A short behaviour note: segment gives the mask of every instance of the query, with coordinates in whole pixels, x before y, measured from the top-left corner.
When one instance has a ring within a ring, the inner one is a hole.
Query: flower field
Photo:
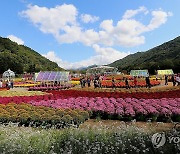
[[[130,120],[134,118],[138,120],[144,120],[151,119],[155,121],[159,118],[158,121],[168,120],[170,119],[176,121],[180,121],[180,98],[176,98],[168,99],[170,98],[154,99],[144,99],[128,98],[122,99],[124,98],[112,98],[90,97],[92,98],[84,97],[79,97],[75,98],[71,97],[67,99],[62,99],[43,101],[36,102],[32,101],[30,103],[35,106],[45,106],[55,108],[64,109],[68,108],[75,109],[79,109],[87,111],[92,111],[94,116],[99,116],[104,119],[110,119],[108,118],[117,119],[130,119]]]
[[[4,100],[2,99],[4,98],[18,96],[34,96],[41,95],[45,95],[46,93],[39,91],[33,92],[35,91],[28,92],[30,91],[0,91],[0,101]]]
[[[156,130],[153,130],[154,126],[151,126],[155,121],[168,124],[171,122],[180,122],[180,88],[174,88],[173,90],[159,91],[154,90],[134,92],[135,91],[128,90],[128,92],[112,91],[99,91],[71,90],[49,90],[48,93],[36,91],[0,91],[0,151],[3,153],[138,153],[178,153],[180,149],[176,144],[165,145],[161,148],[155,149],[152,144],[151,137]],[[104,121],[115,121],[124,122],[124,124],[113,126],[110,128],[102,124],[102,127],[96,126],[91,122],[91,126],[86,125],[89,121],[99,121],[99,119],[104,119]],[[132,126],[134,122],[137,123],[143,123],[149,126],[148,128]],[[171,136],[174,134],[167,132],[167,136]],[[162,130],[165,125],[162,125],[161,128]]]
[[[11,103],[19,104],[24,103],[30,104],[34,106],[43,106],[52,108],[57,109],[79,109],[85,111],[91,112],[91,118],[99,117],[103,119],[116,119],[125,120],[125,121],[134,119],[142,121],[152,120],[153,121],[180,121],[180,90],[169,91],[161,92],[157,92],[141,93],[143,92],[135,93],[111,92],[91,92],[87,91],[65,90],[57,91],[53,90],[48,92],[50,94],[44,93],[44,95],[22,96],[4,97],[0,97],[1,102],[0,103],[5,105]]]
[[[95,154],[99,153],[118,154],[153,154],[157,154],[161,153],[168,154],[172,153],[174,154],[179,153],[180,149],[178,144],[166,144],[162,147],[158,148],[154,148],[151,141],[151,137],[154,132],[146,131],[144,129],[133,126],[123,125],[120,126],[115,129],[107,127],[105,128],[98,127],[88,128],[72,128],[60,130],[54,129],[39,129],[28,127],[19,127],[16,125],[12,125],[10,124],[6,126],[0,124],[0,149],[1,153],[9,154],[10,153],[25,154],[23,153],[44,154],[51,154],[49,153],[58,154],[64,153],[75,154],[75,153],[82,154]],[[175,135],[173,132],[168,132],[167,137]]]
[[[31,87],[30,86],[29,91],[44,91],[53,90],[57,90],[68,89],[74,86],[74,84],[65,84],[67,85],[55,86],[50,86],[44,87],[46,86]]]
[[[57,109],[39,106],[40,107],[30,105],[30,104],[21,103],[21,104],[10,103],[6,105],[4,105],[0,104],[0,122],[3,123],[7,123],[11,122],[15,123],[19,123],[19,125],[32,126],[38,127],[39,126],[50,127],[55,126],[53,127],[60,128],[67,127],[73,125],[78,125],[83,122],[89,118],[89,116],[88,112],[76,109],[77,110],[65,109]]]
[[[112,82],[111,81],[103,80],[102,83],[102,87],[111,88],[112,86]],[[116,82],[115,85],[115,87],[120,88],[125,88],[126,87],[125,82],[121,81],[120,82]],[[146,87],[146,82],[144,81],[138,81],[136,86],[139,87]],[[158,85],[161,83],[159,81],[151,80],[151,85],[154,86]],[[132,81],[130,81],[129,84],[130,87],[135,87],[134,82]]]

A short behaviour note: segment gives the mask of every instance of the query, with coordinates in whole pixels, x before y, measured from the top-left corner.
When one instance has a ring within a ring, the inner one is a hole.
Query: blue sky
[[[172,39],[180,35],[180,11],[178,7],[180,6],[180,0],[111,0],[113,1],[107,0],[2,0],[0,4],[0,36],[7,37],[20,44],[23,44],[33,49],[49,59],[58,63],[59,66],[67,69],[74,68],[83,67],[95,64],[100,65],[107,64],[133,53],[140,51],[145,51]]]

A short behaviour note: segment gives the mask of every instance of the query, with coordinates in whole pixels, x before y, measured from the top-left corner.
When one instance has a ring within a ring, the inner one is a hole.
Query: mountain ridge
[[[0,37],[0,74],[1,74],[5,71],[10,68],[13,71],[18,74],[20,74],[24,72],[29,72],[29,73],[33,72],[46,71],[57,71],[64,70],[63,68],[59,67],[57,63],[53,62],[48,59],[44,57],[36,51],[24,45],[19,45],[8,38],[6,38]]]
[[[128,72],[133,69],[148,69],[151,74],[155,74],[156,70],[161,69],[173,69],[175,73],[178,73],[180,70],[180,36],[179,36],[174,39],[166,42],[153,48],[146,51],[134,53],[135,54],[131,54],[122,59],[116,61],[108,65],[109,66],[117,67],[120,71],[127,70]]]

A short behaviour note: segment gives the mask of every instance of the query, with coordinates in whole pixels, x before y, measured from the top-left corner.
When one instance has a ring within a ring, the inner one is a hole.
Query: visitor
[[[82,89],[83,87],[83,78],[80,78],[80,83]]]
[[[172,75],[171,80],[173,84],[174,87],[176,85],[176,81],[175,80],[174,75]]]
[[[6,88],[8,88],[8,79],[5,84],[6,84]]]
[[[137,86],[137,79],[135,75],[134,80],[134,85],[136,89]]]
[[[84,77],[83,79],[83,87],[87,86],[86,85],[86,81]]]
[[[14,87],[14,84],[12,79],[10,83],[12,85],[10,86],[13,90]]]
[[[94,88],[97,88],[98,86],[98,82],[96,78],[94,80]]]
[[[7,86],[9,90],[11,87],[11,83],[12,82],[8,81],[8,86]]]
[[[151,85],[149,77],[147,77],[145,78],[146,82],[146,88],[151,88]]]
[[[178,86],[180,86],[180,77],[178,76],[176,76],[177,87]]]
[[[116,88],[115,84],[115,80],[113,76],[112,78],[112,88]]]
[[[88,87],[92,86],[91,85],[91,81],[89,77],[88,76],[87,81]]]
[[[169,76],[165,75],[165,85],[168,85],[168,77]]]
[[[129,82],[128,84],[128,79],[126,77],[125,80],[126,89],[130,89]]]
[[[0,80],[0,88],[4,87],[3,86],[2,80]]]
[[[101,76],[100,75],[98,82],[100,88],[102,88],[102,81],[103,77]]]

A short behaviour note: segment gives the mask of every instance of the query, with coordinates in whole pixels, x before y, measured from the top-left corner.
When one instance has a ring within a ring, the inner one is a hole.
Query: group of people
[[[91,87],[91,82],[93,82],[94,86],[94,88],[102,88],[102,84],[103,76],[100,76],[97,75],[89,77],[84,77],[80,78],[80,83],[82,88],[86,87],[86,83],[88,87]],[[173,84],[173,86],[175,86],[177,82],[179,86],[180,84],[180,77],[172,75],[171,80]],[[145,76],[146,88],[150,88],[152,87],[149,76],[147,76],[146,78]],[[127,77],[126,77],[122,80],[124,80],[126,89],[130,89],[131,87],[130,85]],[[133,79],[133,83],[135,88],[138,87],[137,77],[135,76]],[[116,88],[116,82],[114,77],[113,76],[111,81],[112,85],[112,88]],[[168,85],[168,77],[169,76],[165,75],[165,85]],[[157,77],[156,80],[158,80]]]
[[[5,87],[11,89],[9,88],[14,88],[14,84],[13,80],[9,80],[5,81]],[[3,88],[3,82],[4,81],[0,80],[0,88]]]
[[[92,80],[94,84],[94,88],[101,87],[102,87],[101,82],[102,81],[102,77],[101,76],[99,77],[100,76],[96,76],[93,78],[88,77],[86,78],[84,77],[80,78],[80,82],[81,88],[82,88],[86,87],[86,82],[87,84],[87,86],[90,87],[91,87],[91,82]]]
[[[148,75],[145,79],[146,83],[146,88],[151,88],[151,85],[149,76]],[[125,83],[126,89],[130,89],[132,87],[129,85],[128,78],[125,78]],[[137,77],[135,76],[133,80],[134,86],[136,89],[137,85]]]
[[[179,87],[180,83],[180,77],[178,76],[176,76],[172,75],[171,77],[171,81],[173,84],[173,86],[176,86],[176,82]],[[169,79],[168,75],[165,75],[165,85],[168,85],[168,81]]]

